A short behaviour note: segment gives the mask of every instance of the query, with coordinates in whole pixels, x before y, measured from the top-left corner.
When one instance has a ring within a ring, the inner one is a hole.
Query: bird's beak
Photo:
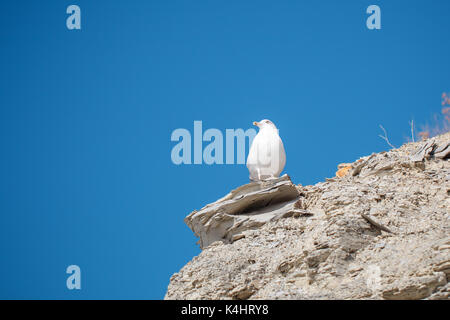
[[[255,122],[254,120],[253,125],[260,127],[259,126],[260,123],[256,121]]]

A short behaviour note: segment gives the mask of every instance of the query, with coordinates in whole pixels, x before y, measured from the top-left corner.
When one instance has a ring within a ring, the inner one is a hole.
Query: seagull
[[[253,122],[254,125],[259,127],[259,131],[253,140],[249,153],[246,164],[250,174],[250,181],[257,181],[278,178],[284,168],[286,161],[286,156],[283,143],[278,133],[277,127],[269,120],[265,119],[258,122]]]

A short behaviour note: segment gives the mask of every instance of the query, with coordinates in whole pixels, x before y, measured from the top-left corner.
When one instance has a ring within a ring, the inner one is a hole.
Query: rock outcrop
[[[450,132],[423,142],[405,144],[401,148],[364,157],[344,166],[345,170],[335,177],[311,186],[294,186],[286,175],[278,179],[244,185],[223,198],[187,216],[185,221],[200,239],[201,253],[171,277],[165,299],[449,299],[450,293]]]
[[[222,241],[225,243],[230,243],[244,237],[243,231],[258,228],[268,222],[288,217],[304,215],[309,215],[310,213],[301,209],[301,202],[298,189],[286,174],[280,178],[267,181],[253,182],[242,186],[232,191],[225,197],[203,208],[199,211],[194,211],[185,218],[185,222],[200,239],[199,242],[201,249],[216,241]]]

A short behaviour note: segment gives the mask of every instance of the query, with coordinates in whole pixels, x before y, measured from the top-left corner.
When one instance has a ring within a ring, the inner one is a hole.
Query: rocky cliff
[[[266,182],[255,182],[239,187],[223,198],[187,216],[185,222],[200,239],[201,253],[171,277],[165,299],[450,299],[450,255],[450,132],[426,141],[407,144],[398,149],[371,155],[340,167],[336,177],[312,186],[293,185],[288,176]]]

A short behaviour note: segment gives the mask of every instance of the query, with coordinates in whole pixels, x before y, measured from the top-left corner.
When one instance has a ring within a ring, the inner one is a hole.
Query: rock
[[[343,177],[348,174],[351,169],[352,169],[352,165],[347,163],[342,163],[338,165],[338,171],[336,172],[336,176],[340,178]]]
[[[411,156],[411,160],[414,161],[422,161],[432,153],[436,146],[434,142],[434,139],[430,140],[428,140],[412,155]]]
[[[442,144],[437,146],[433,153],[434,157],[437,158],[441,159],[445,159],[450,157],[450,143],[448,142],[446,143],[442,143]]]
[[[401,278],[389,285],[389,289],[383,291],[383,298],[391,300],[420,299],[426,298],[432,294],[438,286],[443,286],[447,284],[446,276],[441,273],[437,273],[430,276],[407,278],[405,279]]]
[[[299,196],[299,192],[288,176],[285,175],[280,178],[271,180],[254,182],[244,185],[232,191],[226,196],[213,203],[206,206],[198,211],[194,211],[185,218],[185,223],[189,226],[196,236],[200,238],[199,242],[202,249],[216,241],[222,241],[225,243],[233,242],[243,238],[242,232],[246,230],[258,228],[270,221],[293,216],[297,217],[301,215],[310,215],[310,213],[301,209],[301,201]]]
[[[449,299],[450,295],[450,162],[447,154],[450,132],[425,142],[409,143],[397,149],[370,155],[352,163],[349,175],[308,186],[294,186],[288,176],[262,183],[252,183],[238,188],[222,199],[188,215],[186,222],[201,240],[202,252],[171,277],[165,299],[431,299]]]
[[[411,161],[422,161],[426,158],[434,157],[440,159],[445,159],[450,157],[450,142],[445,140],[436,141],[436,137],[426,141],[426,142],[421,145],[411,157]]]
[[[366,215],[362,213],[361,212],[361,216],[371,224],[377,228],[381,230],[385,231],[389,233],[392,233],[392,231],[375,221],[373,219]]]

